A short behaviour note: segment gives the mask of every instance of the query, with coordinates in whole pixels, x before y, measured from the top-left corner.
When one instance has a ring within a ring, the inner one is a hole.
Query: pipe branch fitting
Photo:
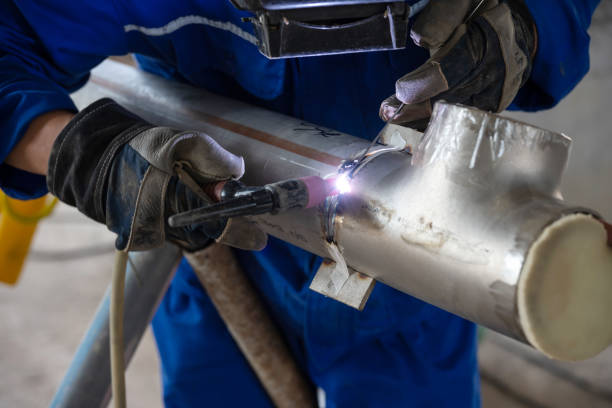
[[[608,247],[605,228],[594,211],[562,202],[559,190],[562,174],[566,166],[571,140],[566,136],[472,108],[439,102],[435,107],[430,125],[412,156],[392,152],[373,160],[355,176],[352,186],[353,194],[343,197],[338,207],[335,236],[344,257],[352,268],[413,296],[532,345],[549,356],[564,360],[584,359],[595,355],[612,343],[612,328],[607,314],[612,308],[612,248]]]

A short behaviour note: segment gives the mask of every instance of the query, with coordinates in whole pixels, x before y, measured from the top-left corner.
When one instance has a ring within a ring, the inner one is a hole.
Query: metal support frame
[[[95,314],[94,318],[78,348],[70,365],[50,405],[51,408],[63,408],[106,407],[111,397],[110,358],[109,339],[109,289],[105,295]],[[129,363],[169,284],[180,258],[181,252],[177,247],[167,244],[160,248],[146,252],[130,253],[125,288],[125,317],[124,321],[125,339],[125,361]]]

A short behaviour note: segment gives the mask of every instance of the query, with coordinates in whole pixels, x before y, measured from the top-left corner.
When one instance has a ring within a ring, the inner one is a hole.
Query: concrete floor
[[[110,280],[113,257],[114,236],[103,226],[93,222],[70,207],[59,204],[52,216],[39,225],[29,258],[16,287],[8,287],[0,284],[0,408],[23,408],[47,406],[60,382]],[[127,373],[128,400],[129,406],[135,408],[153,408],[162,406],[157,352],[150,329],[137,352]],[[76,254],[81,254],[87,247],[102,255],[73,258]]]
[[[60,381],[110,279],[113,236],[105,228],[90,221],[70,208],[62,205],[40,226],[33,244],[33,249],[17,288],[0,286],[0,407],[39,407],[47,405]],[[567,200],[598,209],[607,219],[612,219],[612,162],[609,158],[612,147],[612,118],[609,107],[612,103],[612,57],[610,53],[612,38],[612,0],[604,0],[596,15],[592,29],[592,70],[576,90],[555,109],[535,114],[514,113],[510,115],[534,124],[566,133],[575,140],[569,167],[564,182],[564,192]],[[488,331],[481,344],[479,355],[482,378],[483,406],[494,408],[553,407],[612,407],[612,347],[594,359],[580,363],[559,363],[546,359],[528,347]],[[152,336],[147,332],[128,371],[128,401],[131,408],[161,406],[158,359]],[[71,251],[84,248],[94,248],[102,254],[73,260]]]

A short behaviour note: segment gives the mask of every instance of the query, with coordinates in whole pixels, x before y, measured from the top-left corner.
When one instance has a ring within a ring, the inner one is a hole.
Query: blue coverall
[[[42,113],[58,109],[76,110],[68,95],[86,82],[89,70],[109,55],[139,53],[141,66],[165,76],[365,138],[372,138],[382,126],[378,113],[379,102],[394,92],[394,81],[426,60],[427,52],[412,45],[401,51],[268,61],[251,44],[252,28],[239,19],[246,14],[235,9],[227,0],[115,1],[0,0],[0,163],[21,138],[30,121]],[[394,407],[398,406],[457,407],[480,405],[474,325],[448,313],[378,283],[365,310],[360,313],[308,290],[308,285],[320,261],[315,256],[272,238],[267,248],[259,253],[239,252],[239,260],[268,305],[300,364],[315,384],[326,392],[328,407]],[[223,406],[271,406],[269,401],[187,264],[183,262],[152,323],[161,356],[165,402],[168,407]],[[533,110],[552,107],[578,83],[588,70],[589,37],[586,31],[598,0],[526,0],[539,30],[539,48],[531,77],[514,101],[514,108]],[[45,178],[0,164],[0,187],[11,196],[29,199],[46,193]],[[148,30],[165,26],[167,30]]]

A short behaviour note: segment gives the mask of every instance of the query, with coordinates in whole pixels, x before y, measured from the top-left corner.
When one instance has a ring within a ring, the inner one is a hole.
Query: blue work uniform
[[[251,26],[240,19],[246,14],[237,10],[226,0],[197,0],[175,1],[150,0],[57,2],[50,0],[0,0],[0,164],[0,187],[11,196],[30,199],[46,193],[45,178],[12,168],[3,162],[35,116],[57,109],[76,110],[68,95],[86,82],[89,70],[109,55],[137,53],[142,66],[148,71],[358,136],[371,139],[383,125],[377,116],[380,101],[393,93],[395,80],[424,62],[428,53],[412,45],[401,51],[343,55],[268,61],[257,52]],[[239,260],[284,333],[297,360],[316,386],[325,391],[327,407],[389,407],[394,406],[460,407],[480,405],[474,324],[378,283],[364,311],[358,312],[307,289],[321,259],[274,238],[262,252],[238,252]],[[268,398],[246,363],[188,265],[183,262],[152,323],[161,356],[165,402],[167,407],[224,406],[272,406]],[[533,110],[552,107],[577,84],[589,69],[587,28],[598,0],[526,0],[538,27],[539,47],[531,77],[514,101],[514,108]]]

